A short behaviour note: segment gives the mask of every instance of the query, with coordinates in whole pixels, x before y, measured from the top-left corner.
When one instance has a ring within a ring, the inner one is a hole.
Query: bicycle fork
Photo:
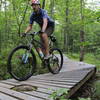
[[[29,55],[30,50],[31,52],[32,45],[30,43],[29,47],[29,51],[24,54],[23,53],[22,60],[24,63],[25,65],[28,61]]]
[[[25,53],[27,54],[23,54],[22,59],[22,60],[24,63],[25,65],[28,61],[29,53]]]

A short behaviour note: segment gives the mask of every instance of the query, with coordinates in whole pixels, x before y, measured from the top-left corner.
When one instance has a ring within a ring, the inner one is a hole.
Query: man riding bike
[[[52,34],[54,30],[54,25],[55,27],[54,21],[48,16],[46,11],[45,10],[41,8],[40,1],[38,0],[32,0],[31,3],[31,5],[33,9],[33,11],[30,17],[30,21],[29,25],[25,31],[25,34],[31,30],[32,30],[32,26],[34,22],[38,23],[41,29],[40,33],[40,37],[43,44],[45,48],[46,49],[41,51],[43,51],[45,55],[44,59],[48,59],[50,56],[49,51],[49,47],[48,36]]]

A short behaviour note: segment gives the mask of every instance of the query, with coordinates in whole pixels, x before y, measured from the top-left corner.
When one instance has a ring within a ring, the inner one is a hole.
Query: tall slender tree
[[[66,24],[64,28],[64,49],[66,52],[66,49],[68,53],[68,41],[69,43],[68,38],[69,33],[68,28],[69,16],[69,0],[66,0],[66,10],[65,11],[66,15],[65,19],[66,17]]]
[[[0,31],[0,54],[1,52],[1,44],[2,46],[1,39],[1,28]],[[0,12],[2,11],[1,10],[2,0],[0,2]],[[0,13],[0,17],[1,17],[1,13]],[[1,21],[1,18],[0,19]]]
[[[42,7],[44,10],[45,6],[45,0],[43,0]]]
[[[84,34],[85,36],[84,25],[84,0],[80,0],[81,7],[80,5],[81,11],[80,12],[81,16],[81,20],[82,24],[81,22],[80,36],[80,44],[81,42],[80,51],[80,61],[83,61],[84,59],[84,52],[85,54],[84,48],[85,50],[84,45],[85,39]]]
[[[20,16],[17,15],[16,8],[15,1],[12,1],[13,6],[13,10],[15,14],[18,27],[18,33],[20,36],[20,32],[22,24],[25,18],[26,13],[28,8],[29,2],[29,0],[27,0],[26,5],[26,7],[23,14],[21,21],[20,22],[18,17]]]
[[[50,3],[50,15],[53,19],[54,17],[54,6],[55,0],[51,0]]]

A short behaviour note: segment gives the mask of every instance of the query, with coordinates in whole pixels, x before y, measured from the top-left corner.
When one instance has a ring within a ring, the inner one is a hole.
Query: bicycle
[[[36,51],[45,67],[48,67],[49,71],[53,74],[55,74],[59,73],[62,67],[63,63],[63,55],[60,49],[56,48],[52,48],[52,44],[56,41],[56,39],[53,35],[49,36],[49,42],[50,52],[49,50],[51,57],[47,60],[45,60],[43,56],[42,58],[39,52],[38,48],[44,49],[44,47],[42,43],[34,38],[35,36],[36,35],[40,33],[38,32],[34,32],[32,33],[28,33],[23,37],[26,37],[27,42],[28,41],[27,45],[20,45],[13,49],[10,54],[9,53],[7,67],[8,71],[13,78],[19,81],[23,81],[26,80],[32,76],[35,71],[37,62],[36,57],[36,53],[33,53]],[[31,39],[29,40],[27,40],[28,35],[29,36],[31,36]]]

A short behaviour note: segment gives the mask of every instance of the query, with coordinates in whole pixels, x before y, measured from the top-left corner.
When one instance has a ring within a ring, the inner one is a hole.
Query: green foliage
[[[100,70],[100,60],[98,59],[96,59],[95,53],[86,53],[85,55],[84,62],[95,65],[97,68],[97,70]],[[79,53],[71,53],[67,55],[70,59],[73,59],[79,61]],[[99,58],[100,58],[100,56],[98,54]]]
[[[95,82],[93,86],[95,89],[94,94],[92,96],[93,100],[99,100],[100,98],[100,80],[99,80]],[[100,77],[100,76],[99,75],[99,77]]]
[[[92,100],[89,98],[79,98],[79,100]]]
[[[61,100],[66,100],[67,95],[68,93],[68,89],[62,88],[60,89],[59,89],[53,92],[49,97],[50,98],[54,100],[58,99]]]
[[[7,72],[7,62],[8,52],[10,52],[10,48],[6,49],[8,48],[2,50],[4,51],[1,52],[0,59],[0,78],[2,79],[6,79],[11,78],[9,74]]]
[[[69,89],[62,88],[57,90],[56,90],[53,92],[52,93],[49,97],[50,99],[55,100],[72,100],[67,98],[67,97]],[[78,100],[92,100],[89,98],[78,98]],[[54,90],[50,89],[48,90],[52,90],[52,91]]]
[[[66,0],[54,0],[56,1],[50,0],[46,0],[46,4],[45,8],[48,12],[49,15],[54,19],[56,23],[55,32],[58,42],[57,46],[61,48],[62,49],[67,45],[68,50],[75,52],[73,51],[79,51],[79,46],[81,45],[85,45],[96,44],[100,43],[100,40],[98,34],[97,36],[97,32],[99,35],[100,31],[100,24],[97,20],[100,16],[100,11],[94,11],[86,7],[85,8],[86,2],[85,0],[84,3],[83,13],[84,17],[84,23],[80,20],[80,13],[81,9],[80,0],[70,0],[72,1]],[[29,18],[32,11],[32,9],[29,3],[29,0],[5,0],[10,3],[5,6],[4,3],[1,3],[1,6],[2,4],[4,8],[1,8],[0,13],[0,27],[2,30],[2,32],[0,32],[2,39],[1,37],[1,41],[5,41],[5,42],[4,46],[6,44],[6,40],[13,40],[14,42],[15,38],[17,41],[18,34],[17,36],[19,29],[19,25],[21,22],[22,20],[22,24],[20,27],[20,32],[24,32],[24,31],[29,23]],[[82,25],[83,23],[84,25],[85,35],[86,42],[80,44],[79,33],[80,35],[80,29]],[[68,39],[67,38],[67,43],[68,44],[64,43],[64,33],[68,34],[66,35]],[[68,9],[67,15],[66,14],[66,9]],[[25,14],[24,21],[23,19],[24,13]],[[42,5],[43,0],[40,0]],[[33,27],[36,29],[37,25],[36,27]],[[6,10],[1,10],[4,9]],[[26,14],[25,12],[26,9]],[[53,13],[52,11],[53,9]],[[67,22],[66,20],[67,18]]]

